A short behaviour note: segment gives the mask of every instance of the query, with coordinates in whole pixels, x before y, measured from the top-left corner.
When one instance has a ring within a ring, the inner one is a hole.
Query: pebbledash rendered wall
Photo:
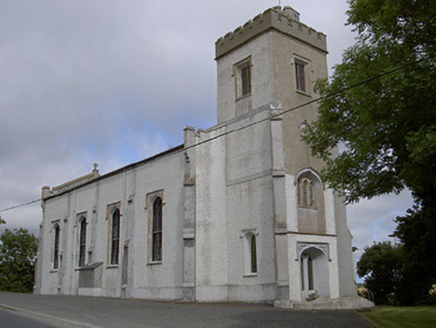
[[[101,177],[97,176],[92,180],[79,187],[71,188],[67,185],[58,191],[45,189],[43,205],[43,220],[40,234],[41,240],[38,258],[38,267],[36,285],[37,291],[43,294],[89,295],[96,296],[149,298],[164,299],[182,299],[183,262],[184,178],[185,158],[179,147],[168,152],[147,160],[124,168]],[[147,234],[147,194],[162,190],[164,220],[163,243],[163,261],[158,264],[151,264],[148,259]],[[116,203],[121,205],[121,224],[119,265],[110,265],[108,259],[109,248],[107,206]],[[87,219],[87,268],[78,268],[78,246],[79,236],[78,214],[85,214]],[[56,221],[61,227],[59,269],[53,269],[53,225]],[[92,270],[93,286],[79,287],[80,274]],[[123,269],[127,278],[122,285]]]
[[[197,166],[196,177],[197,199],[196,229],[197,240],[196,259],[197,263],[196,278],[196,300],[202,301],[242,300],[249,301],[274,301],[276,296],[276,273],[275,266],[273,188],[271,153],[271,136],[268,105],[258,109],[258,114],[242,116],[232,122],[228,122],[206,131],[201,131],[197,136],[197,143],[202,143],[197,149]],[[247,232],[256,235],[258,271],[254,273],[249,270],[248,265],[249,259],[245,251]],[[224,137],[212,139],[219,135]]]
[[[316,79],[327,77],[326,36],[300,23],[298,12],[289,7],[273,7],[216,41],[216,52],[218,88],[217,126],[205,130],[186,127],[183,145],[100,177],[96,168],[88,175],[54,188],[43,187],[43,218],[37,268],[35,293],[81,295],[175,300],[268,302],[285,308],[359,308],[373,305],[357,296],[351,242],[352,237],[347,227],[344,201],[323,184],[319,174],[323,166],[321,161],[310,156],[310,148],[301,140],[305,125],[316,118],[317,105],[310,102],[317,97],[312,87]],[[151,214],[149,197],[159,195],[163,201],[162,261],[150,262],[150,227]],[[108,207],[118,203],[121,210],[121,232],[118,265],[109,265],[110,252]],[[84,212],[87,218],[86,265],[79,267],[79,218]],[[53,226],[60,225],[60,267],[53,270]],[[241,94],[241,67],[248,67],[250,86],[245,94]],[[296,63],[304,66],[304,87],[296,88]],[[256,267],[252,268],[253,254],[251,240],[254,240]],[[304,183],[311,183],[311,188],[303,192]]]

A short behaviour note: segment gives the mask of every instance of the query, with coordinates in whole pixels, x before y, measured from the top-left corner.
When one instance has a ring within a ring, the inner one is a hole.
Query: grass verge
[[[361,314],[369,319],[376,324],[380,328],[401,328],[418,327],[416,328],[436,327],[436,306],[418,306],[414,307],[392,307],[376,308],[369,311],[361,312]]]

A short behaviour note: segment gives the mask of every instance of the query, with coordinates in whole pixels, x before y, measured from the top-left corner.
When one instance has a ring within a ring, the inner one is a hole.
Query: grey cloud
[[[214,59],[214,42],[220,37],[277,3],[269,0],[259,0],[167,1],[119,0],[37,1],[14,0],[0,2],[0,177],[0,209],[39,198],[41,186],[59,184],[91,171],[93,162],[98,162],[103,173],[184,142],[182,128],[187,125],[206,128],[216,123],[216,69]],[[344,49],[354,42],[349,27],[343,27],[346,20],[346,0],[282,1],[282,5],[291,5],[300,12],[301,21],[327,34],[330,53],[329,66],[339,62]],[[380,234],[384,236],[391,227],[387,222],[403,199],[392,197],[390,201],[374,199],[362,207],[349,207],[349,222],[356,242],[362,247],[372,240],[375,231],[387,231]],[[39,204],[0,214],[12,225],[21,225],[36,231],[41,218]]]
[[[348,224],[353,236],[353,245],[359,248],[355,253],[356,264],[363,253],[366,246],[370,246],[375,242],[387,241],[396,242],[391,236],[396,227],[394,220],[397,216],[401,216],[406,214],[407,209],[411,207],[413,203],[411,195],[409,191],[404,191],[398,195],[388,195],[375,198],[368,200],[363,200],[356,204],[348,206]]]

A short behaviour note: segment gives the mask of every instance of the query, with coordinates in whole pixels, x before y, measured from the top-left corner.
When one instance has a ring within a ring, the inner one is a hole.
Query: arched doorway
[[[301,287],[303,300],[312,300],[318,298],[327,299],[325,298],[330,298],[329,275],[328,264],[328,257],[324,249],[314,245],[306,247],[300,252]]]

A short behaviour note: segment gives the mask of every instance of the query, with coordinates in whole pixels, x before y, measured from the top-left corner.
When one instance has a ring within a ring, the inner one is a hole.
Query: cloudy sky
[[[206,129],[216,123],[216,68],[214,60],[214,44],[217,39],[267,9],[278,4],[278,0],[187,0],[183,1],[111,0],[37,0],[0,0],[0,211],[20,204],[39,199],[42,185],[54,186],[90,172],[95,161],[103,174],[130,163],[146,158],[183,142],[183,128],[188,125]],[[343,50],[354,43],[354,35],[349,26],[345,26],[347,5],[346,0],[282,0],[281,5],[292,5],[301,15],[301,22],[327,34],[329,51],[328,63],[330,68],[340,62]],[[394,227],[393,218],[404,213],[412,203],[408,193],[397,196],[390,196],[361,202],[348,208],[348,218],[355,245],[361,249],[374,241],[387,240]],[[0,213],[10,228],[24,227],[36,234],[42,218],[39,203]]]

